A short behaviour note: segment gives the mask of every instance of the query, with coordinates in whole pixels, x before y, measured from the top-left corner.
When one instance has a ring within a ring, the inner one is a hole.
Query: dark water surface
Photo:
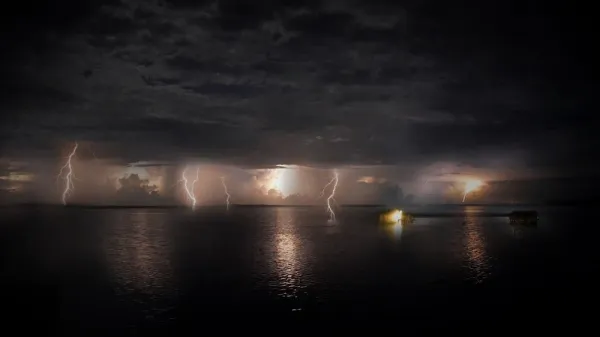
[[[232,208],[228,213],[219,209],[191,211],[151,209],[0,209],[0,292],[5,310],[3,321],[18,328],[21,334],[31,330],[43,334],[94,336],[161,335],[180,335],[201,332],[208,327],[245,330],[246,321],[276,329],[287,322],[344,322],[345,326],[378,318],[391,317],[389,325],[417,326],[424,322],[470,326],[472,321],[481,320],[504,326],[534,321],[542,329],[551,330],[555,324],[572,319],[580,324],[595,320],[584,315],[597,302],[598,230],[592,210],[565,208],[542,208],[538,228],[519,228],[509,225],[507,217],[478,217],[479,212],[507,212],[513,209],[489,208],[415,209],[415,211],[464,213],[459,217],[419,218],[411,225],[378,225],[379,210],[375,208],[344,208],[339,210],[337,224],[328,223],[323,208]]]

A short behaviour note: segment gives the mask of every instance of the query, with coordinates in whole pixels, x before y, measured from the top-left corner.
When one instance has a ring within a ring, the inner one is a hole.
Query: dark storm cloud
[[[417,165],[443,160],[482,165],[491,157],[519,153],[521,162],[542,168],[563,163],[562,171],[591,164],[591,160],[572,162],[573,153],[584,157],[595,148],[591,131],[572,131],[585,125],[587,113],[591,108],[588,79],[581,74],[587,63],[581,46],[571,41],[577,27],[559,28],[555,20],[559,13],[572,20],[572,11],[548,7],[532,9],[526,4],[509,2],[463,3],[372,1],[269,1],[253,3],[245,1],[139,1],[131,0],[63,6],[59,17],[40,20],[41,12],[19,15],[20,28],[12,38],[10,58],[3,66],[3,109],[15,111],[2,119],[2,151],[14,155],[29,150],[52,152],[58,142],[76,140],[113,144],[109,155],[124,161],[206,159],[248,166],[288,163],[320,165],[385,164]],[[576,151],[565,150],[574,144],[584,144]],[[543,144],[557,144],[554,151]]]

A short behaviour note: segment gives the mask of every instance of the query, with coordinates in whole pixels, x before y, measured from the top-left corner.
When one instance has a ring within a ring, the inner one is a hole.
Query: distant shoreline
[[[70,208],[93,209],[129,209],[133,208],[144,209],[188,209],[190,206],[180,205],[98,205],[72,204],[64,206],[60,204],[50,204],[22,203],[20,204],[1,204],[0,208],[18,207]],[[387,208],[422,207],[532,207],[555,206],[578,206],[586,204],[571,204],[567,203],[561,204],[546,204],[542,203],[536,204],[531,203],[529,204],[422,204],[400,205],[395,206],[391,205],[373,204],[359,205],[355,204],[349,205],[340,205],[340,207],[347,208]],[[279,205],[257,204],[233,204],[229,207],[242,208],[275,208],[279,207],[302,208],[322,207],[322,205]],[[225,208],[225,205],[199,205],[198,209],[207,208]]]

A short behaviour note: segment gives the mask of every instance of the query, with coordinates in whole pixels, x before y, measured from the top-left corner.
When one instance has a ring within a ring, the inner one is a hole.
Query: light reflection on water
[[[166,218],[167,214],[144,211],[122,212],[117,214],[116,221],[111,228],[111,232],[105,247],[108,260],[108,264],[118,288],[121,292],[140,295],[158,296],[173,292],[171,278],[172,270],[169,258],[170,254],[169,250],[170,244],[166,226],[167,224]]]
[[[431,313],[432,309],[448,304],[449,308],[436,317],[464,318],[472,314],[500,311],[511,314],[517,305],[506,294],[506,288],[521,287],[526,297],[537,288],[545,299],[566,290],[581,288],[582,281],[592,284],[588,271],[597,261],[593,248],[597,237],[597,226],[573,226],[589,220],[571,211],[552,210],[542,213],[543,227],[527,229],[528,241],[512,239],[512,229],[506,219],[479,217],[476,212],[465,211],[467,217],[419,218],[412,224],[385,226],[386,233],[377,225],[378,210],[352,208],[340,213],[338,225],[328,226],[321,208],[278,208],[231,209],[228,217],[197,214],[179,210],[161,213],[137,210],[68,210],[15,214],[3,217],[0,276],[4,283],[5,295],[12,296],[7,306],[21,305],[28,310],[45,301],[49,312],[56,312],[56,301],[62,303],[60,313],[65,325],[97,319],[97,326],[111,325],[116,329],[115,336],[141,322],[184,317],[194,321],[203,315],[222,318],[224,311],[236,311],[236,317],[255,311],[287,311],[293,310],[349,313],[362,310],[382,313],[399,312],[397,318],[416,312]],[[469,301],[476,309],[466,314],[463,309]],[[50,256],[56,262],[51,269],[45,265]],[[49,256],[60,245],[65,253]],[[70,290],[57,293],[57,287]],[[486,287],[475,287],[475,283],[483,283]],[[551,260],[553,255],[564,262]],[[446,298],[454,293],[456,300]],[[36,280],[24,285],[23,280]],[[97,238],[105,239],[103,246]]]
[[[397,222],[399,223],[389,224],[380,224],[385,227],[384,228],[385,232],[389,235],[390,238],[397,242],[399,242],[402,236],[402,234],[404,230],[404,226],[402,222]]]
[[[399,220],[401,221],[393,225],[393,231],[394,237],[396,240],[400,240],[401,236],[402,236],[403,228],[402,220]]]
[[[274,266],[278,279],[278,294],[283,297],[291,298],[295,298],[304,286],[302,283],[304,271],[304,266],[303,254],[299,240],[296,232],[298,224],[295,213],[297,209],[289,208],[278,208],[276,211],[276,221],[273,244],[275,245],[275,261]]]
[[[475,211],[469,211],[469,207],[467,207],[464,220],[464,249],[467,259],[465,261],[471,278],[476,283],[482,283],[490,276],[490,258],[486,250],[486,242],[483,234],[482,219],[474,216]]]

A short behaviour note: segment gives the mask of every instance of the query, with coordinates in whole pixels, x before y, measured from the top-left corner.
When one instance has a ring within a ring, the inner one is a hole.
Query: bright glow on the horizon
[[[293,180],[296,178],[294,169],[290,168],[278,168],[276,169],[270,169],[268,179],[265,186],[267,191],[271,190],[275,190],[280,193],[284,198],[294,193],[293,188]]]
[[[483,182],[480,180],[470,180],[465,183],[465,185],[463,197],[463,202],[465,201],[467,194],[468,194],[474,191],[483,185]]]

